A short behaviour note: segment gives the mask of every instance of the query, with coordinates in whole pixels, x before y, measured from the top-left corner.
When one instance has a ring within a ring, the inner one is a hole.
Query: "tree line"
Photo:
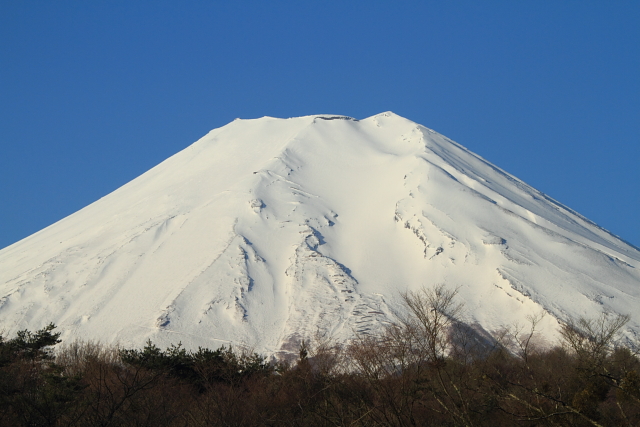
[[[386,328],[381,336],[360,336],[348,345],[339,346],[326,341],[302,342],[295,360],[273,361],[256,353],[229,348],[188,350],[178,344],[163,350],[149,341],[143,349],[125,349],[88,342],[75,342],[60,346],[60,335],[52,324],[36,332],[22,331],[10,339],[0,338],[0,426],[471,426],[640,426],[640,360],[634,346],[620,342],[619,335],[629,316],[603,315],[597,318],[571,320],[561,327],[562,342],[554,346],[542,346],[535,342],[540,315],[529,318],[529,325],[510,327],[490,336],[459,320],[462,307],[456,302],[456,291],[440,286],[402,295],[408,315]]]

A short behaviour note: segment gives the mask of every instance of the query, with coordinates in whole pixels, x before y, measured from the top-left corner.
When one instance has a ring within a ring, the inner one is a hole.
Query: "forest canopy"
[[[456,298],[456,291],[443,286],[402,295],[408,315],[386,328],[381,336],[362,335],[348,345],[339,346],[328,341],[301,342],[298,354],[288,360],[271,359],[255,353],[232,348],[187,350],[178,344],[162,350],[150,341],[141,349],[126,349],[89,342],[60,343],[60,334],[52,323],[35,332],[21,331],[11,339],[0,338],[0,426],[340,426],[640,426],[640,360],[635,346],[620,341],[619,334],[629,317],[608,314],[594,319],[571,319],[561,327],[562,342],[552,347],[536,344],[536,328],[541,316],[531,317],[528,326],[512,326],[488,337],[460,320],[461,307]]]

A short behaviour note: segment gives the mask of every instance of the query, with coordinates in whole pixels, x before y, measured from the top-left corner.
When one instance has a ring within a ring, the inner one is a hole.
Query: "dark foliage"
[[[144,369],[151,372],[157,372],[196,386],[202,391],[216,383],[228,383],[240,381],[255,375],[267,375],[272,373],[274,368],[265,358],[255,353],[242,353],[238,354],[230,348],[222,347],[216,350],[201,348],[196,352],[189,352],[180,345],[173,345],[163,352],[149,340],[143,350],[120,350],[119,355],[122,362],[133,367]]]
[[[382,337],[362,337],[347,348],[302,342],[296,363],[270,362],[255,353],[234,351],[230,348],[187,350],[179,345],[162,350],[149,341],[143,349],[114,349],[91,343],[74,343],[56,351],[55,358],[50,349],[60,341],[53,324],[33,333],[24,330],[8,342],[0,338],[0,426],[524,426],[640,426],[640,359],[631,349],[616,342],[615,338],[627,319],[620,316],[570,322],[563,327],[563,344],[552,348],[535,347],[533,340],[538,319],[533,317],[531,329],[520,328],[489,340],[455,318],[460,308],[454,301],[455,293],[442,287],[405,297],[411,316],[388,328]]]

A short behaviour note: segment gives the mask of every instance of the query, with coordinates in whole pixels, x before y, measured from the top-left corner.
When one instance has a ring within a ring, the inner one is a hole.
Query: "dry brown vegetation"
[[[456,301],[456,291],[440,286],[403,296],[409,315],[387,328],[383,336],[361,336],[346,348],[324,343],[302,343],[297,361],[276,363],[258,355],[225,348],[188,351],[178,345],[162,351],[150,342],[141,350],[123,350],[87,342],[71,343],[52,353],[51,349],[60,342],[52,324],[34,334],[24,330],[11,340],[0,340],[0,426],[516,426],[640,426],[640,360],[635,352],[617,342],[618,333],[627,321],[627,316],[607,316],[569,321],[562,329],[563,344],[550,348],[535,347],[533,340],[540,317],[532,317],[527,327],[512,327],[490,338],[458,320],[461,307]]]

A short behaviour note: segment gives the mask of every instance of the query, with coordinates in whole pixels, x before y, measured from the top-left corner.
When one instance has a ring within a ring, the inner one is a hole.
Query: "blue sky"
[[[73,1],[57,2],[0,0],[0,248],[14,243],[102,197],[198,139],[211,129],[237,118],[286,117],[323,113],[342,114],[362,118],[390,110],[442,133],[639,247],[640,241],[640,2],[540,1],[359,2],[241,1],[226,2],[172,1]]]

